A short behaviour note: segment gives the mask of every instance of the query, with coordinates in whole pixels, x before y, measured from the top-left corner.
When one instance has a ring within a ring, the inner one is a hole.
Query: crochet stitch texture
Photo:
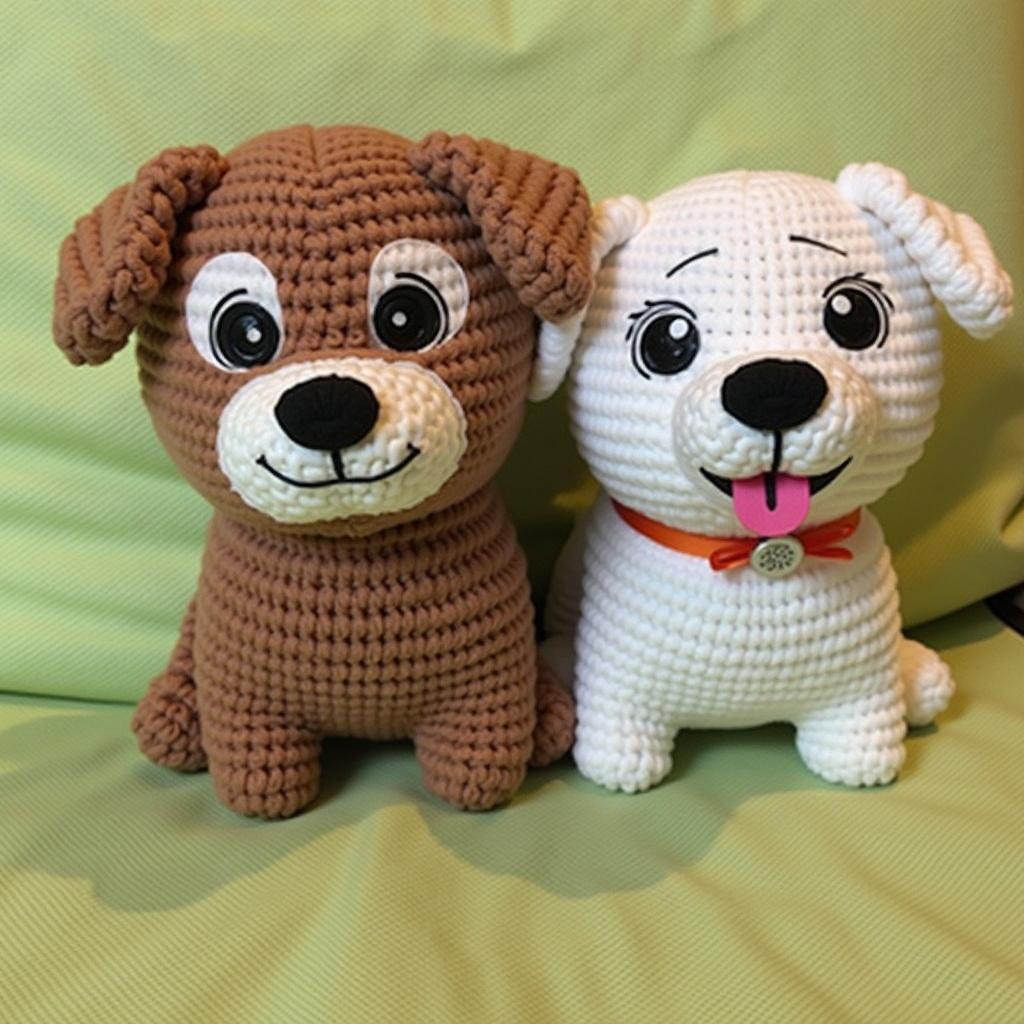
[[[214,507],[199,583],[166,670],[153,680],[132,721],[141,749],[156,762],[187,772],[209,767],[218,797],[237,812],[271,818],[292,815],[315,799],[321,737],[412,738],[427,788],[460,808],[485,809],[510,799],[530,764],[546,764],[569,749],[573,723],[572,701],[537,661],[524,559],[491,480],[519,430],[535,355],[535,313],[555,319],[576,313],[590,292],[589,202],[574,172],[496,143],[436,133],[417,145],[371,127],[299,127],[261,135],[223,157],[207,146],[166,150],[77,224],[62,248],[54,314],[54,337],[73,363],[103,363],[138,329],[137,354],[144,397],[158,435],[184,475]]]
[[[894,486],[918,457],[933,425],[941,382],[941,353],[934,304],[941,299],[954,319],[978,337],[993,334],[1011,313],[1011,286],[978,224],[911,190],[899,172],[872,163],[845,168],[836,184],[792,173],[734,172],[697,179],[646,204],[630,196],[598,206],[592,260],[601,270],[587,313],[543,331],[544,344],[567,365],[576,344],[570,384],[571,417],[580,450],[604,491],[559,559],[546,612],[548,658],[575,687],[578,721],[574,758],[584,775],[612,789],[647,790],[667,775],[679,729],[745,727],[779,720],[795,723],[797,748],[809,768],[827,780],[854,786],[889,783],[903,765],[906,724],[924,725],[946,707],[954,688],[948,669],[934,653],[901,637],[895,577],[878,523],[866,510],[846,546],[854,556],[849,562],[805,555],[789,576],[768,579],[749,564],[716,572],[707,559],[673,550],[630,526],[611,501],[667,527],[713,538],[792,536],[850,514]],[[767,558],[761,567],[785,573],[794,566]]]

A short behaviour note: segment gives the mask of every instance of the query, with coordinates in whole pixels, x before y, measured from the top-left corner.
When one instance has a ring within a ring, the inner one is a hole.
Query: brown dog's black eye
[[[377,300],[372,315],[374,332],[378,340],[390,348],[400,351],[414,351],[423,350],[445,337],[448,332],[448,311],[446,303],[437,288],[427,279],[412,273],[399,273],[394,276],[402,281],[385,291]]]
[[[881,346],[887,337],[889,320],[886,303],[891,303],[880,284],[855,276],[840,279],[829,286],[824,293],[826,301],[823,316],[823,325],[830,338],[843,348],[850,350],[863,350],[876,345]]]
[[[218,362],[230,369],[247,369],[269,363],[277,354],[280,343],[280,331],[272,314],[257,302],[242,300],[225,306],[222,301],[213,312],[210,332],[211,350]]]

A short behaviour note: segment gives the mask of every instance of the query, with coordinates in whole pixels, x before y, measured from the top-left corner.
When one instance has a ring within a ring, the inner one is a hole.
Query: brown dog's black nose
[[[315,378],[295,385],[281,395],[274,409],[276,419],[287,436],[302,447],[325,451],[335,451],[358,443],[372,430],[379,414],[379,403],[372,389],[365,383],[353,378],[330,375]]]
[[[805,361],[766,358],[742,366],[726,377],[722,384],[721,397],[724,408],[737,420],[755,429],[779,431],[796,427],[810,419],[818,410],[828,393],[827,381],[820,371]]]

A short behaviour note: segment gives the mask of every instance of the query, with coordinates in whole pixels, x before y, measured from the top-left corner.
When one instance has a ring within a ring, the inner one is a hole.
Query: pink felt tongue
[[[732,496],[735,514],[746,528],[763,537],[780,536],[794,532],[807,517],[810,503],[810,478],[780,473],[774,473],[775,486],[774,507],[769,506],[770,474],[762,474],[744,479],[732,480]]]

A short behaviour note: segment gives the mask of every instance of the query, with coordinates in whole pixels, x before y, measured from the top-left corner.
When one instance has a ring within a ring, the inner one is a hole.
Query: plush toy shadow
[[[328,836],[331,865],[366,856],[367,844],[376,849],[375,862],[387,866],[395,827],[418,858],[444,858],[448,851],[478,871],[521,878],[541,888],[572,899],[609,891],[643,889],[701,859],[741,804],[763,793],[815,788],[817,782],[793,770],[788,729],[781,725],[735,734],[725,746],[700,733],[680,758],[675,772],[689,776],[688,785],[665,787],[654,801],[623,804],[585,781],[567,761],[528,775],[515,801],[499,815],[469,816],[423,792],[414,763],[403,744],[332,738],[323,744],[321,786],[314,811],[274,825],[235,815],[208,798],[208,789],[193,775],[165,772],[135,756],[122,739],[127,718],[123,707],[96,706],[74,714],[57,714],[9,728],[3,735],[3,757],[9,767],[0,796],[0,811],[13,823],[0,841],[0,859],[13,869],[87,881],[101,904],[126,912],[149,912],[197,904],[246,876],[258,875]],[[607,841],[612,833],[633,836],[630,843]],[[386,821],[388,828],[373,828],[371,820]]]

